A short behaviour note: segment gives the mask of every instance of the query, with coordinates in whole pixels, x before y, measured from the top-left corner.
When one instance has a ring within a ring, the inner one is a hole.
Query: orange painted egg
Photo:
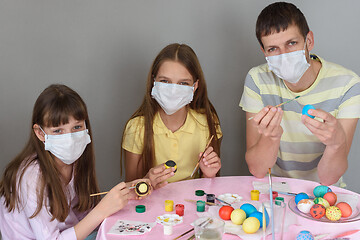
[[[330,206],[334,206],[337,200],[337,195],[333,192],[328,192],[322,197],[326,200],[327,200],[330,205]]]
[[[326,216],[329,220],[334,221],[336,221],[340,219],[342,214],[339,208],[335,206],[331,206],[327,208],[326,209]]]
[[[337,206],[340,210],[342,214],[342,217],[346,218],[347,217],[351,216],[352,212],[352,208],[351,207],[348,203],[344,202],[339,202],[341,203],[336,204],[336,208]]]
[[[318,219],[324,216],[326,211],[325,207],[323,205],[319,204],[314,204],[316,205],[313,205],[310,211],[310,214],[313,218]]]

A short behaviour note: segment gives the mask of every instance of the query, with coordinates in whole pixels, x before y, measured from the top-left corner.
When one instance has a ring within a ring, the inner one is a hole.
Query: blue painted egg
[[[297,235],[296,240],[314,240],[314,238],[312,234],[308,231],[302,231]]]
[[[243,204],[240,208],[241,209],[244,211],[245,211],[247,219],[253,212],[256,212],[257,210],[253,205],[249,203],[247,203]]]
[[[300,200],[305,199],[309,199],[309,196],[305,193],[302,192],[302,193],[297,194],[295,197],[295,200],[296,206]]]
[[[308,111],[308,110],[312,109],[316,109],[315,108],[313,105],[307,104],[309,105],[305,105],[302,110],[302,114],[305,115],[306,115],[312,118],[315,118],[315,116],[309,114]]]
[[[258,211],[255,211],[257,212],[253,212],[252,215],[251,213],[249,217],[253,217],[257,218],[260,222],[260,228],[262,228],[263,222],[263,213]],[[265,218],[266,226],[270,225],[269,224],[269,216],[265,208]]]
[[[328,192],[332,192],[332,191],[328,186],[320,185],[316,187],[315,187],[313,191],[314,196],[317,197],[322,197]]]

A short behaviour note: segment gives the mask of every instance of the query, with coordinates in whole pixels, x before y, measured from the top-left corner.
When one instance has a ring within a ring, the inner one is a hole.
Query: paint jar
[[[197,204],[197,212],[204,212],[205,210],[205,202],[203,201],[197,201],[196,206]]]
[[[163,223],[163,227],[164,235],[169,235],[173,234],[173,225],[169,223]]]
[[[206,202],[216,203],[215,202],[215,194],[207,194],[206,197]]]
[[[276,197],[275,199],[275,203],[276,205],[280,205],[281,207],[281,202],[284,202],[284,198],[282,197]]]
[[[175,206],[175,210],[177,215],[182,216],[184,215],[184,205],[182,204],[176,204]]]
[[[165,211],[168,212],[172,212],[173,211],[173,207],[174,203],[172,200],[165,200]]]
[[[274,191],[272,191],[272,197],[274,201],[277,196],[278,198],[278,192]]]
[[[260,195],[259,190],[251,190],[250,195],[251,193],[251,200],[259,201],[259,193]]]

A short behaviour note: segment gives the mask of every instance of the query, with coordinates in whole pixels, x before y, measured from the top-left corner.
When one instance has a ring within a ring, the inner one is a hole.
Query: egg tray
[[[309,214],[304,213],[299,210],[296,205],[295,201],[295,197],[293,197],[289,200],[288,205],[291,211],[302,217],[312,220],[320,222],[333,223],[347,223],[356,221],[360,220],[360,212],[357,206],[356,209],[353,209],[353,212],[351,216],[347,218],[342,218],[336,221],[332,221],[327,218],[325,216],[319,219],[316,219],[314,218]]]

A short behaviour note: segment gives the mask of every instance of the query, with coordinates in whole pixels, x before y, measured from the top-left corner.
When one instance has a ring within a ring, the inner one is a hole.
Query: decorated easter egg
[[[326,209],[326,216],[329,220],[334,221],[336,221],[340,219],[341,217],[341,212],[339,208],[335,206],[331,206],[327,208]]]
[[[224,220],[230,220],[231,218],[231,214],[234,209],[233,207],[229,206],[222,206],[219,210],[219,214],[220,218],[222,218]]]
[[[321,197],[318,197],[314,199],[314,203],[316,204],[320,204],[324,206],[326,208],[327,208],[331,205],[328,203],[328,201]]]
[[[260,227],[260,222],[257,218],[253,217],[249,217],[244,221],[242,226],[245,233],[251,234],[256,232]]]
[[[297,205],[299,201],[303,199],[309,199],[309,196],[305,193],[302,192],[302,193],[297,194],[295,197],[295,202]]]
[[[351,207],[348,203],[344,202],[340,202],[335,206],[339,208],[342,214],[342,217],[346,218],[347,217],[351,216],[352,212],[352,208]]]
[[[230,217],[232,222],[233,223],[237,225],[239,225],[243,224],[243,223],[246,218],[246,214],[244,210],[240,209],[236,209],[234,210],[233,210]]]
[[[306,115],[312,118],[315,118],[315,116],[309,114],[308,111],[311,109],[315,109],[315,107],[309,104],[307,105],[305,105],[302,110],[302,114],[305,115]]]
[[[322,197],[326,200],[327,200],[330,205],[331,206],[335,205],[335,204],[337,200],[337,195],[333,192],[328,192]]]
[[[332,192],[332,191],[328,186],[320,185],[316,187],[315,187],[313,191],[314,196],[317,197],[322,197],[328,192]]]
[[[311,212],[310,211],[311,207],[315,204],[312,200],[308,199],[303,199],[298,202],[297,207],[299,210],[300,211],[307,214]]]
[[[326,210],[324,206],[320,204],[315,204],[310,210],[310,214],[313,218],[318,219],[324,216],[326,212]]]
[[[312,234],[308,231],[302,231],[297,235],[296,240],[314,240],[314,238]]]
[[[245,211],[246,215],[246,217],[249,217],[252,213],[257,211],[257,210],[252,204],[248,203],[245,203],[239,208]]]
[[[260,228],[262,228],[263,222],[263,213],[258,211],[255,211],[257,212],[253,212],[252,215],[251,213],[249,217],[255,217],[259,220],[260,224]],[[269,224],[269,216],[266,210],[265,213],[265,222],[267,227]]]

